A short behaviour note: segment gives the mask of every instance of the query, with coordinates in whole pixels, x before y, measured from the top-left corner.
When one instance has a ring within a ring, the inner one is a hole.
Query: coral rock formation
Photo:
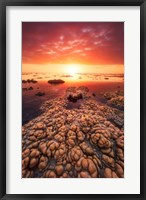
[[[36,178],[40,177],[47,178],[124,178],[124,134],[123,113],[117,109],[98,102],[94,99],[88,97],[88,88],[84,87],[77,88],[69,88],[65,96],[57,99],[48,101],[43,104],[41,108],[44,113],[29,122],[22,127],[22,177],[27,178]],[[68,101],[68,95],[75,94],[80,91],[84,100],[78,109],[67,109]],[[120,127],[115,121],[117,115],[122,124]]]

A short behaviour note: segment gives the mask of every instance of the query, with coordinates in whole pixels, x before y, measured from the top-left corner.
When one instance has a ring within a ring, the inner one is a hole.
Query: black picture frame
[[[146,200],[146,189],[145,191],[146,183],[146,135],[146,128],[145,124],[146,120],[146,74],[146,21],[146,0],[28,0],[0,0],[0,62],[0,198],[4,200],[11,199],[15,200],[16,199],[30,200],[35,199],[61,199],[59,200],[68,199],[93,199],[91,198],[104,200],[111,199],[123,200],[122,199],[128,200],[132,199],[139,200]],[[48,194],[50,195],[42,194],[23,194],[19,195],[15,194],[6,194],[6,183],[7,185],[6,176],[6,167],[10,167],[6,165],[6,131],[7,129],[6,116],[6,58],[6,8],[7,6],[140,6],[140,153],[140,194],[87,194],[73,194],[74,192],[73,190],[71,194]]]

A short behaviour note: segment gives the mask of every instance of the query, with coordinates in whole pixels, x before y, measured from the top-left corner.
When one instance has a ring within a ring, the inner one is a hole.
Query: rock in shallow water
[[[54,80],[49,80],[48,83],[53,84],[60,84],[65,83],[65,81],[60,79],[52,79]]]
[[[89,90],[87,87],[81,86],[79,87],[69,87],[66,91],[66,97],[69,101],[74,102],[76,102],[80,99],[82,99],[86,97]]]

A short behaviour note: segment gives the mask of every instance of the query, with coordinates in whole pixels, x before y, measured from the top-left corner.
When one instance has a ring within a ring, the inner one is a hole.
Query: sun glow
[[[76,75],[74,74],[78,73],[78,66],[74,64],[69,64],[71,65],[67,65],[67,70],[70,75]]]

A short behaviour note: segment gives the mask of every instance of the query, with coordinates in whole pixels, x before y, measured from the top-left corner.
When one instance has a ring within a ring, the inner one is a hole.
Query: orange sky
[[[124,22],[58,22],[22,22],[22,66],[23,72],[30,71],[42,71],[63,72],[67,71],[67,67],[73,67],[78,68],[77,72],[82,73],[80,72],[101,73],[105,72],[112,73],[123,73],[124,57]]]

